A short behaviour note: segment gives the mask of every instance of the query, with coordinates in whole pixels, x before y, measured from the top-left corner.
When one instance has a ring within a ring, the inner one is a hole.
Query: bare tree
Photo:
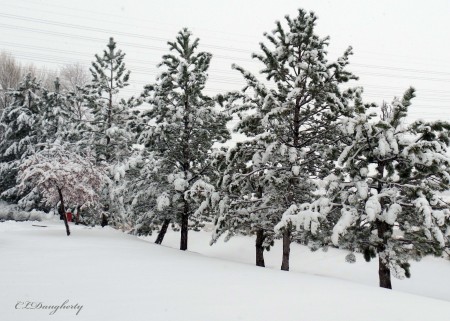
[[[9,103],[9,98],[6,92],[10,89],[16,88],[18,85],[22,78],[22,67],[20,63],[10,54],[6,52],[2,51],[0,54],[0,113]]]
[[[86,117],[86,108],[83,103],[82,90],[85,86],[89,84],[91,77],[86,67],[80,63],[64,65],[60,71],[60,77],[62,88],[68,92],[72,93],[73,99],[70,100],[73,106],[73,112],[75,113],[78,120],[84,120]]]
[[[20,167],[18,178],[19,183],[18,188],[22,190],[26,190],[33,186],[33,191],[42,195],[44,202],[49,205],[59,203],[59,212],[64,220],[67,235],[70,236],[70,231],[66,216],[66,205],[73,206],[81,204],[86,208],[97,203],[99,197],[98,193],[104,182],[105,174],[103,169],[95,165],[92,157],[71,152],[69,147],[55,144],[27,158]]]
[[[69,64],[62,67],[60,71],[60,76],[61,82],[63,89],[76,93],[80,92],[79,91],[80,87],[83,87],[89,83],[91,78],[87,68],[83,64],[79,63],[75,63],[73,64]]]
[[[22,78],[26,77],[27,74],[31,74],[35,79],[41,83],[41,87],[47,89],[51,91],[55,91],[55,86],[54,82],[57,77],[59,77],[59,74],[57,70],[51,69],[44,67],[39,68],[31,63],[22,66],[21,70]]]

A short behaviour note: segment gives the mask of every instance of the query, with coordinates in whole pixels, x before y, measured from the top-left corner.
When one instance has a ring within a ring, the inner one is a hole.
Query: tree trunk
[[[256,266],[265,267],[264,256],[264,249],[263,245],[265,238],[264,232],[263,229],[258,229],[256,233],[256,241],[255,245],[256,249]]]
[[[114,68],[113,61],[111,58],[110,65],[110,74],[109,95],[108,101],[107,122],[107,129],[110,129],[112,126],[112,115],[113,101],[114,79]],[[110,153],[109,146],[111,141],[111,137],[107,134],[106,135],[106,143],[107,147],[106,152],[106,161],[109,162],[112,156]],[[110,55],[113,56],[114,54],[113,49],[110,49]],[[110,38],[110,43],[112,42],[112,38]]]
[[[391,280],[390,270],[386,263],[381,261],[383,260],[379,256],[379,283],[380,287],[388,289],[392,289]]]
[[[59,218],[60,220],[64,220],[64,215],[62,214],[66,214],[65,213],[61,211],[61,201],[60,201],[54,206],[57,207],[58,212],[60,217]]]
[[[379,258],[379,283],[380,287],[388,289],[392,289],[391,280],[390,270],[387,262],[383,261],[380,255],[385,251],[388,240],[392,234],[392,226],[385,222],[384,221],[376,220],[377,232],[378,237],[382,240],[377,247],[377,251]],[[381,193],[383,188],[383,180],[385,168],[384,162],[378,162],[377,170],[378,172],[378,184],[377,189],[378,193]],[[380,200],[381,207],[384,209],[385,205],[382,197]]]
[[[170,223],[170,219],[165,219],[167,220],[164,220],[163,224],[158,234],[157,238],[155,242],[155,244],[161,244],[167,231],[168,227]]]
[[[185,199],[184,204],[184,210],[181,219],[181,233],[180,246],[180,250],[187,250],[188,246],[188,227],[189,209],[189,205],[187,201]]]
[[[291,227],[287,226],[284,231],[283,234],[283,254],[282,261],[281,270],[288,271],[289,271],[290,248],[291,238],[291,233],[290,228]]]
[[[103,227],[107,225],[108,225],[108,220],[106,215],[104,214],[102,214],[101,226]]]
[[[283,232],[283,252],[281,270],[285,271],[289,271],[290,250],[291,236],[291,227],[289,223]],[[293,148],[299,148],[300,127],[301,125],[300,118],[301,98],[297,97],[294,109],[293,122]],[[295,203],[294,194],[294,188],[299,184],[298,179],[292,176],[289,180],[289,189],[287,195],[288,207]]]
[[[79,225],[80,222],[79,218],[81,207],[79,204],[77,207],[77,212],[75,216],[75,223],[76,221],[75,225]]]
[[[67,219],[65,212],[65,209],[63,197],[61,189],[58,187],[57,187],[59,195],[60,201],[60,207],[59,209],[60,213],[60,217],[62,214],[66,230],[67,236],[71,235],[70,234],[70,229],[68,224]]]
[[[388,289],[392,289],[391,281],[391,277],[390,270],[387,263],[383,261],[380,255],[384,252],[386,247],[388,235],[392,232],[391,230],[391,226],[385,222],[377,220],[377,227],[378,237],[384,241],[377,246],[377,251],[379,258],[379,283],[380,287]]]
[[[180,134],[182,138],[181,144],[182,158],[182,164],[184,175],[184,179],[188,179],[189,175],[190,165],[191,161],[191,157],[190,148],[192,148],[190,144],[191,128],[191,116],[189,100],[190,93],[189,90],[188,79],[185,79],[183,91],[184,95],[184,101],[183,122],[184,128]],[[184,207],[183,212],[181,216],[181,231],[180,246],[180,250],[187,250],[188,246],[188,233],[189,205],[188,201],[184,198],[184,194],[183,192]]]

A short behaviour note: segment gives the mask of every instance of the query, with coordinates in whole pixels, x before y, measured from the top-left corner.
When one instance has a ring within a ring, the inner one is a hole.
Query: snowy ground
[[[360,321],[369,320],[445,320],[450,315],[449,262],[431,259],[413,265],[411,280],[393,282],[400,291],[388,291],[376,287],[376,266],[361,261],[353,265],[343,262],[344,252],[312,253],[294,245],[292,253],[293,272],[282,272],[277,269],[253,267],[253,260],[253,239],[237,238],[226,244],[220,243],[212,247],[207,246],[208,233],[190,233],[191,250],[200,253],[184,252],[150,243],[108,228],[103,229],[72,226],[73,235],[66,237],[61,222],[9,222],[0,223],[0,251],[2,260],[0,266],[0,319],[6,321],[25,320],[154,320],[158,321],[255,320],[306,320]],[[83,306],[78,315],[76,309],[60,310],[50,316],[50,310],[15,308],[19,301],[41,302],[46,305],[60,305],[65,301]],[[265,257],[268,265],[278,268],[280,250],[278,246]],[[168,246],[177,246],[179,236],[169,232],[166,242]],[[31,224],[46,225],[49,227],[38,227]],[[402,291],[420,294],[414,295]]]
[[[378,258],[367,263],[362,256],[357,254],[357,262],[352,264],[346,262],[345,257],[349,252],[331,248],[326,252],[321,251],[312,252],[306,247],[295,244],[291,244],[291,271],[341,279],[376,287],[378,286]],[[450,301],[450,261],[428,256],[419,262],[411,261],[411,279],[400,280],[393,278],[393,289],[400,291]],[[235,237],[226,242],[221,241],[209,247],[210,233],[205,232],[189,233],[189,250],[206,256],[220,258],[254,265],[255,259],[254,240],[247,237]],[[282,243],[277,241],[272,249],[264,254],[266,267],[274,269],[279,269],[281,265],[282,249]],[[163,245],[175,248],[179,248],[179,234],[171,231],[166,235]],[[149,237],[152,242],[156,237]]]

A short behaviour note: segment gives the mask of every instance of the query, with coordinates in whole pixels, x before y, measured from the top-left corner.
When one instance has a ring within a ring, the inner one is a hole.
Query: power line
[[[36,22],[44,24],[63,26],[75,29],[90,31],[96,31],[120,34],[132,37],[155,40],[164,40],[164,38],[140,35],[138,34],[127,33],[99,28],[88,27],[77,25],[45,20],[22,16],[0,13],[0,15],[8,18]],[[450,73],[444,72],[415,69],[402,68],[386,66],[372,65],[354,63],[351,65],[366,68],[371,68],[409,72],[413,72],[440,75],[450,75]],[[63,34],[65,33],[50,32],[43,30],[39,30],[22,27],[13,27],[16,28],[33,32],[37,32],[55,35],[66,36],[71,36],[73,39],[73,35]],[[238,57],[219,55],[215,55],[216,58],[227,59],[235,61],[255,62],[252,59],[243,59]],[[145,46],[123,42],[122,44],[134,47],[148,48],[148,49],[165,51],[168,49],[154,46]],[[424,80],[449,82],[450,80],[445,79],[421,77],[416,79]],[[102,41],[98,38],[95,38],[82,36],[76,36],[79,38],[96,41]],[[384,76],[389,77],[394,77],[393,75],[366,73],[366,75]],[[227,47],[213,46],[213,47],[226,50],[231,49]],[[11,26],[1,24],[0,27],[11,28]],[[241,49],[244,53],[249,51]],[[409,78],[408,76],[403,78]],[[208,46],[207,44],[203,46]]]
[[[27,59],[31,61],[38,61],[47,63],[51,62],[52,63],[66,64],[71,62],[71,61],[58,57],[54,57],[46,55],[47,59],[34,55],[28,55],[18,55],[20,58]],[[241,88],[244,84],[242,79],[232,82],[221,79],[215,79],[213,76],[208,79],[212,82],[225,84],[230,85],[240,85]],[[376,95],[372,94],[374,93],[364,94],[364,96],[372,96],[377,98],[384,99],[389,98],[386,96],[399,96],[400,92],[393,93],[379,92],[379,90]],[[425,99],[429,101],[448,103],[448,100],[444,99],[437,99],[426,97],[420,93],[418,99]],[[140,74],[149,76],[154,77],[157,75],[156,70],[144,73],[142,72],[132,72],[132,74]],[[133,81],[133,84],[144,85],[151,83],[151,81],[145,82]],[[227,91],[227,89],[223,88],[216,88],[218,94]],[[402,87],[401,90],[405,90]],[[273,88],[272,86],[268,88]]]
[[[142,71],[147,71],[153,73],[159,69],[155,68],[158,63],[153,61],[149,61],[133,59],[127,59],[126,61],[131,63],[129,66],[133,73],[134,74],[146,74],[132,69],[138,69]],[[33,49],[40,50],[63,53],[76,54],[78,56],[82,56],[92,58],[94,55],[85,53],[74,51],[54,49],[43,47],[27,45],[18,44],[7,42],[1,42],[0,40],[0,44],[29,49]],[[232,81],[239,81],[243,79],[237,76],[241,75],[237,72],[221,70],[214,70],[214,72],[233,75],[237,77],[217,77],[217,79],[227,80]],[[361,86],[365,88],[387,89],[390,90],[405,90],[405,88],[398,87],[366,85],[362,84]],[[450,91],[436,90],[424,90],[418,89],[422,93],[439,94],[450,95]],[[147,68],[140,66],[136,66],[140,64],[154,64],[155,66],[154,68]],[[30,56],[28,52],[25,55],[19,54],[21,57]],[[133,68],[134,63],[138,64]],[[68,61],[64,60],[64,64]],[[35,57],[39,57],[37,54]],[[373,66],[378,68],[379,66]],[[48,61],[50,62],[54,60]]]
[[[108,13],[77,8],[52,4],[46,4],[47,8],[49,6],[57,8],[68,9],[66,10],[76,11],[93,14],[97,16],[101,15],[109,17],[116,17],[121,19],[125,18],[125,16],[112,13]],[[203,30],[218,34],[223,34],[233,36],[233,41],[237,37],[245,38],[260,39],[253,35],[249,35],[242,33],[237,33],[227,32],[210,28],[196,28],[194,29]],[[142,19],[138,17],[134,17],[133,20],[136,21],[140,21],[148,23],[150,21],[147,19]],[[170,26],[175,26],[175,24],[168,23],[165,21],[157,21],[158,25],[164,24]],[[119,25],[126,25],[135,27],[135,25],[130,24],[126,24],[120,21]],[[16,5],[6,4],[9,6],[24,8]],[[24,1],[24,2],[36,4],[35,2],[31,1]],[[242,40],[237,42],[243,42],[247,43],[249,40]],[[81,18],[80,16],[71,15],[72,17]],[[47,12],[49,11],[44,11],[38,8],[39,11]],[[103,21],[111,23],[111,21],[103,20]],[[114,21],[114,25],[118,23],[117,21]],[[42,6],[42,2],[37,5]],[[84,18],[88,18],[85,16],[81,17]],[[58,14],[62,14],[59,11]],[[220,38],[225,39],[226,38]]]
[[[441,75],[446,76],[450,76],[450,72],[434,71],[419,69],[402,68],[398,67],[386,66],[375,65],[367,64],[352,63],[349,65],[358,67],[369,68],[377,69],[392,70],[406,72],[412,72],[430,74]]]
[[[46,3],[46,7],[52,7],[66,9],[72,11],[76,11],[93,14],[97,16],[100,15],[111,17],[125,18],[125,16],[112,13],[108,13],[77,8]],[[215,30],[210,28],[196,28],[202,30],[206,30],[209,32],[227,34],[233,36],[233,41],[236,41],[236,37],[243,37],[255,39],[255,41],[259,43],[262,39],[253,35],[247,35],[241,32],[239,33],[233,33]],[[423,59],[414,57],[410,56],[407,56],[390,53],[383,52],[363,51],[359,50],[357,54],[363,53],[372,55],[374,54],[378,56],[380,55],[384,55],[393,57],[406,58],[417,60],[418,59],[422,60]],[[147,19],[142,19],[138,17],[133,17],[133,21],[140,21],[148,23],[150,21]],[[114,21],[114,24],[125,25],[136,27],[136,25],[132,24],[126,24],[121,21],[120,22]],[[42,8],[42,0],[38,3],[31,1],[21,0],[27,3],[37,4]],[[167,23],[166,21],[163,22],[159,21],[157,25],[163,24],[167,25],[174,26],[174,24]],[[85,16],[80,16],[70,15],[73,17],[80,18],[84,18],[89,19]],[[58,11],[58,15],[64,15],[68,16],[66,12],[62,13]],[[18,7],[17,5],[5,4],[10,6],[14,6]],[[449,63],[446,60],[445,63]],[[44,10],[38,9],[40,11]],[[239,50],[241,49],[233,48]]]
[[[94,27],[88,27],[80,25],[65,23],[43,19],[41,19],[17,15],[0,13],[0,17],[2,17],[30,22],[34,22],[47,25],[58,26],[80,30],[100,32],[105,33],[130,37],[142,39],[162,41],[163,42],[167,42],[166,38],[145,35],[134,33],[125,32],[116,30],[112,30]],[[248,50],[226,47],[214,45],[206,44],[202,44],[203,47],[223,50],[236,52],[249,53]]]
[[[83,36],[65,33],[58,32],[26,27],[16,26],[4,24],[0,24],[0,28],[20,30],[29,32],[56,36],[65,37],[72,39],[76,39],[87,40],[93,42],[100,43],[105,43],[105,40],[101,38],[96,38],[87,36]],[[121,45],[134,48],[154,50],[158,51],[167,52],[169,48],[165,47],[161,47],[144,45],[134,43],[124,42],[120,42]],[[225,59],[230,60],[237,61],[250,62],[254,62],[253,60],[223,55],[214,55],[215,58]]]
[[[135,33],[131,33],[114,30],[92,27],[87,27],[85,26],[40,19],[30,17],[0,13],[0,16],[8,18],[40,23],[40,24],[55,25],[80,30],[99,32],[118,35],[122,35],[130,37],[167,42],[167,39],[161,37],[149,36]],[[402,68],[389,66],[385,66],[365,64],[352,63],[353,66],[368,68],[373,68],[389,70],[404,71],[439,75],[450,76],[450,72],[435,71],[416,69]],[[202,47],[208,47],[221,50],[245,53],[250,55],[252,51],[244,49],[239,49],[214,45],[204,44],[203,42]],[[246,61],[254,61],[250,59],[243,59],[239,57],[233,57],[220,55],[216,55],[216,57],[220,57],[224,59],[230,59]],[[165,48],[159,47],[151,47],[152,49],[159,50],[166,50]],[[128,45],[124,41],[123,45]],[[136,47],[136,44],[131,45]]]
[[[381,101],[386,101],[390,97],[399,96],[399,95],[380,93],[375,94],[371,93],[364,93],[362,97],[369,97],[374,98]],[[212,94],[222,94],[230,90],[224,88],[206,87],[205,92]],[[138,90],[134,90],[130,88],[126,87],[120,91],[123,92],[130,93],[134,95],[142,92],[142,89]],[[428,104],[423,106],[414,104],[414,108],[442,108],[446,106],[440,105],[441,106],[433,105]],[[130,85],[139,85],[144,86],[152,82],[135,81]],[[434,100],[426,99],[435,102],[439,102],[448,104],[450,101],[438,100]],[[150,73],[146,75],[155,77],[157,75]],[[52,61],[52,59],[42,61],[45,62]],[[34,61],[34,58],[30,58],[31,61]],[[417,99],[421,99],[420,95]]]
[[[364,72],[360,72],[354,71],[361,75],[376,76],[389,77],[411,79],[421,80],[425,80],[441,82],[450,82],[450,79],[446,79],[425,77],[421,77],[401,76],[389,74],[382,73]],[[56,51],[62,52],[73,53],[73,51],[65,51],[58,49],[53,49],[42,47],[33,46],[7,43],[13,46],[18,46],[37,49],[39,50]],[[233,60],[237,60],[240,58],[228,56],[215,55],[216,58]],[[167,49],[159,47],[139,46],[153,50],[167,51]],[[390,67],[386,66],[366,65],[374,68],[378,68],[389,69]],[[99,42],[103,40],[97,38],[87,37],[87,39],[97,41]],[[71,36],[71,35],[53,32],[50,33],[65,36]],[[132,47],[136,44],[123,43],[122,44]],[[246,59],[240,59],[249,62],[255,62],[254,60]],[[34,32],[39,32],[41,30],[29,29]],[[87,56],[90,54],[82,53],[78,53],[81,55]],[[0,28],[5,26],[0,24]],[[230,71],[226,71],[226,73],[231,73]],[[25,29],[28,31],[28,28],[23,28]],[[17,28],[16,26],[11,28]],[[144,63],[146,61],[140,61]],[[7,26],[8,28],[11,26]]]
[[[446,79],[431,78],[421,77],[399,77],[396,75],[389,75],[377,73],[372,73],[360,73],[366,75],[378,76],[391,77],[412,79],[416,79],[436,81],[450,81]],[[43,47],[20,45],[21,46],[26,48],[30,48],[49,51],[58,52],[64,52],[72,54],[75,52],[71,51],[65,51],[58,49],[50,49]],[[218,82],[235,85],[237,81],[243,81],[240,79],[236,79],[228,78],[228,82],[225,77],[224,80],[215,80]],[[424,73],[429,71],[423,70],[411,69],[399,68],[395,69],[400,70],[415,72],[420,72]],[[367,65],[361,65],[370,68],[380,68],[389,69],[390,67],[385,66]],[[81,36],[79,36],[80,38],[93,40],[94,41],[103,42],[103,39]],[[151,49],[162,50],[167,51],[167,49],[159,47],[142,46],[140,47]],[[60,57],[51,57],[51,60],[46,60],[46,62],[54,63],[57,60],[62,61]],[[75,35],[60,33],[51,32],[53,34],[67,36],[72,38]],[[30,31],[30,28],[10,26],[5,26],[11,28],[17,28],[24,29]],[[31,31],[48,33],[50,31],[31,29]],[[227,59],[231,59],[236,60],[240,58],[229,56],[225,56]],[[92,57],[90,54],[79,53],[77,54],[82,55]],[[243,60],[253,62],[255,61],[248,59]],[[138,63],[145,63],[147,62],[142,60]],[[7,43],[10,45],[18,45],[18,44]],[[134,72],[140,74],[147,74],[140,72]],[[130,45],[137,46],[136,44],[128,44]],[[140,67],[140,71],[145,69]],[[438,72],[436,73],[443,74],[447,74]],[[224,56],[220,56],[218,57],[223,58]],[[226,73],[232,73],[227,71]]]

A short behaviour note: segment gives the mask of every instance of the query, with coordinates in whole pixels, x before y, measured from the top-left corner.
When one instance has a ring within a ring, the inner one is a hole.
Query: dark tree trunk
[[[77,207],[77,212],[75,216],[75,225],[79,225],[80,221],[79,216],[80,218],[80,213],[81,207],[79,204]]]
[[[63,218],[66,230],[67,236],[71,235],[70,234],[70,230],[65,212],[65,209],[63,197],[61,189],[58,186],[58,192],[60,200],[60,209],[59,207],[60,216],[63,216]]]
[[[113,100],[114,78],[114,69],[113,60],[111,60],[110,63],[110,83],[108,103],[107,120],[107,129],[110,129],[112,126],[112,118]],[[106,144],[107,146],[105,155],[107,163],[108,162],[109,162],[112,156],[110,152],[109,146],[111,141],[111,137],[107,134],[105,132],[106,136]],[[110,49],[110,54],[112,57],[114,53],[112,49]]]
[[[61,211],[61,201],[59,201],[56,205],[58,209],[58,214],[59,212],[60,218],[58,219],[63,220],[64,220],[64,215],[62,214],[66,214],[65,213]]]
[[[283,232],[283,250],[281,270],[285,271],[289,271],[290,252],[291,236],[291,227],[289,223]],[[294,148],[299,148],[300,129],[301,125],[300,114],[300,109],[302,105],[301,98],[297,97],[295,105],[293,119],[293,142]],[[289,180],[289,189],[287,195],[288,207],[295,203],[294,194],[294,189],[299,183],[297,178],[291,177]]]
[[[283,234],[283,254],[282,261],[281,270],[288,271],[289,271],[290,248],[291,238],[291,233],[290,228],[291,227],[287,226],[284,231]]]
[[[387,262],[383,262],[382,258],[379,256],[385,251],[388,240],[392,234],[392,226],[383,221],[376,220],[377,232],[378,237],[382,240],[377,247],[377,251],[379,259],[379,283],[380,287],[388,289],[392,289],[391,278],[390,270]],[[377,189],[378,193],[381,193],[383,186],[383,180],[385,168],[384,162],[379,162],[377,167],[378,175],[378,184]],[[385,205],[382,197],[379,201],[383,209]]]
[[[108,225],[108,219],[106,215],[104,214],[102,214],[101,226],[103,227],[107,225]]]
[[[383,260],[379,257],[379,283],[380,287],[388,289],[392,289],[391,279],[390,270],[386,263],[381,261]]]
[[[263,245],[265,238],[264,232],[263,229],[258,229],[256,233],[256,241],[255,245],[256,249],[256,266],[265,267],[264,256],[264,249]]]
[[[378,245],[377,250],[379,258],[379,283],[380,287],[388,289],[392,289],[391,278],[390,270],[387,264],[388,263],[383,261],[380,255],[385,249],[387,242],[388,234],[392,233],[391,226],[385,222],[377,220],[378,237],[384,241]]]
[[[162,242],[167,231],[168,227],[170,223],[170,219],[165,219],[163,223],[161,228],[158,234],[157,238],[155,242],[157,244],[162,244]]]
[[[183,90],[185,95],[184,102],[184,109],[183,122],[184,126],[183,130],[181,134],[182,140],[181,144],[182,156],[183,161],[182,164],[184,175],[184,179],[188,179],[189,175],[190,166],[191,160],[190,146],[191,127],[189,97],[190,93],[189,92],[188,80],[186,78],[184,85],[185,86]],[[188,246],[188,223],[190,210],[188,201],[184,197],[184,192],[183,194],[184,205],[183,212],[181,215],[181,229],[180,246],[180,250],[187,250]]]
[[[189,205],[185,199],[184,204],[184,210],[181,219],[181,231],[180,246],[180,250],[187,250],[188,246],[188,227],[189,209]]]

